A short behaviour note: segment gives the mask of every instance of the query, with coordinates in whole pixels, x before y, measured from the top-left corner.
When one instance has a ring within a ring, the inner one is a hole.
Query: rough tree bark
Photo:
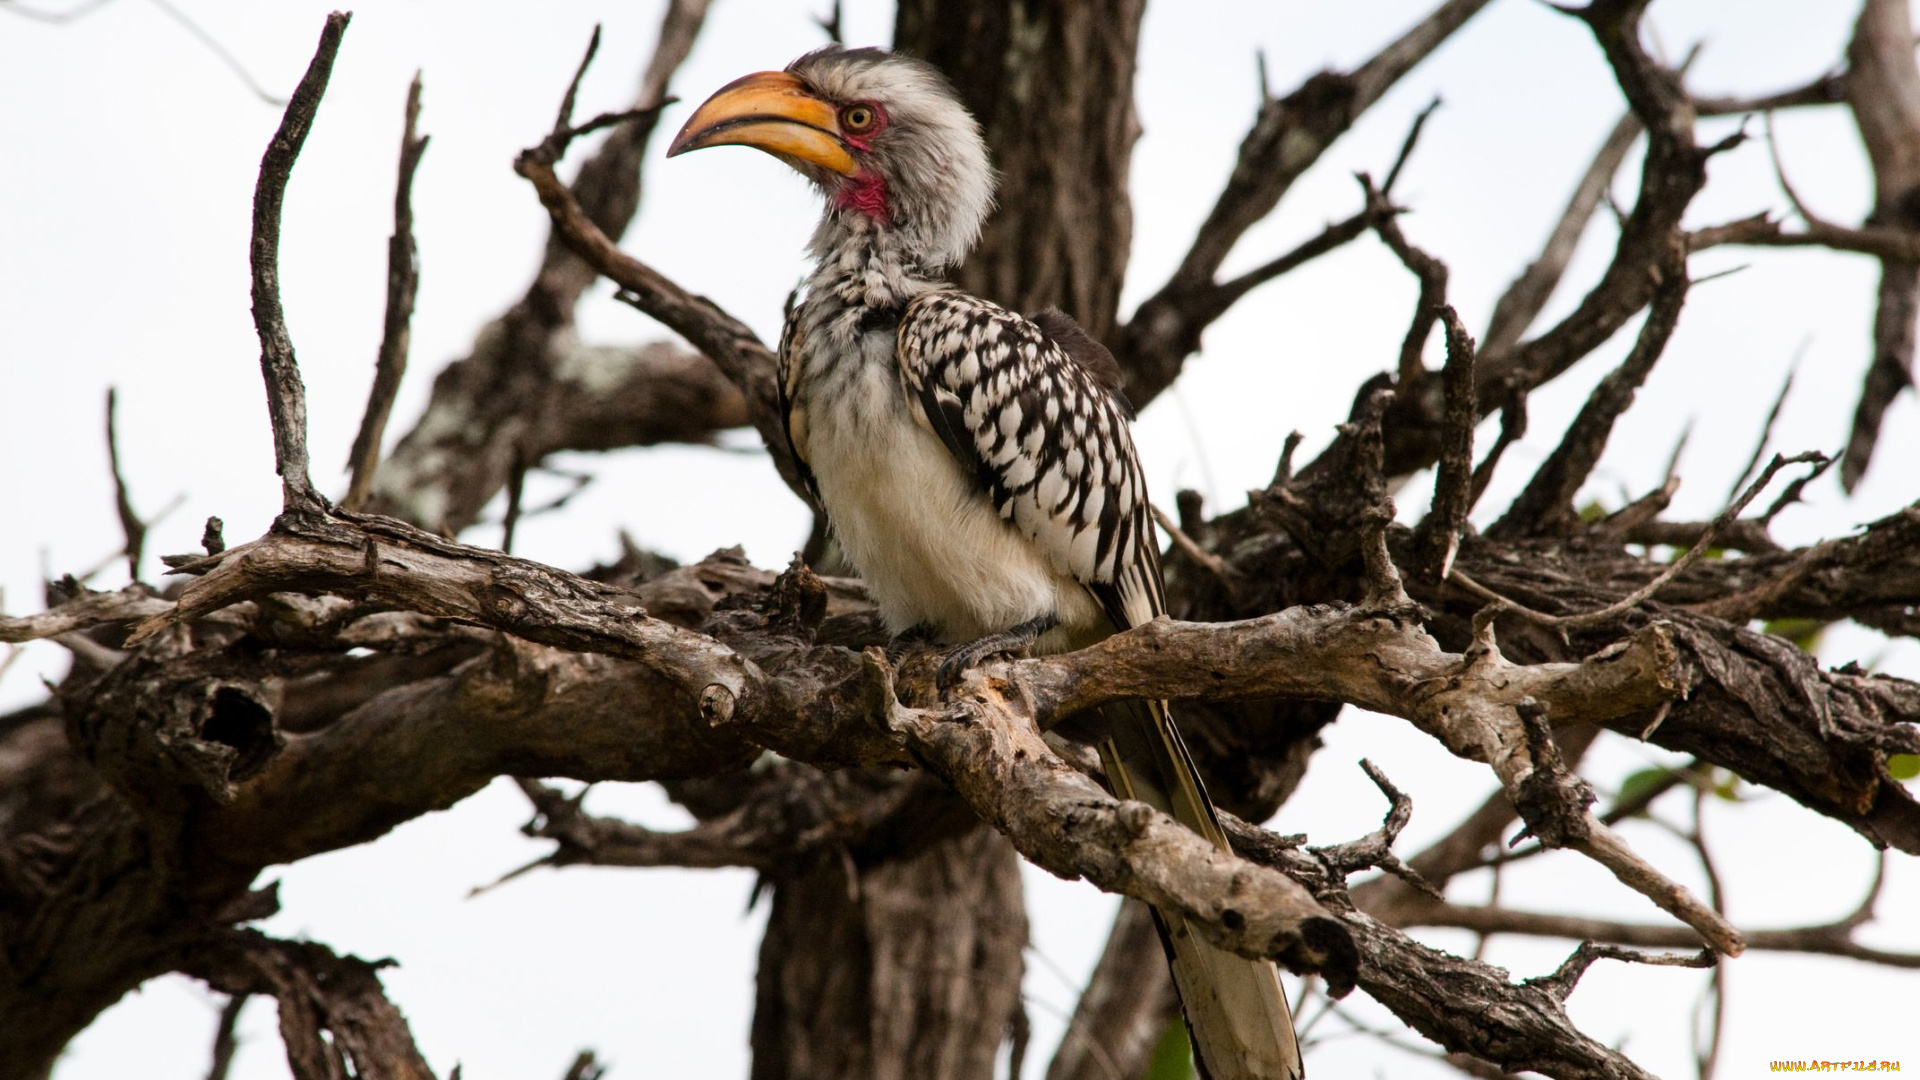
[[[1419,945],[1401,927],[1439,925],[1739,953],[1750,945],[1920,965],[1854,938],[1866,917],[1749,935],[1629,848],[1611,827],[1647,804],[1599,809],[1575,768],[1602,728],[1765,785],[1887,847],[1920,854],[1920,802],[1890,774],[1889,755],[1920,752],[1920,684],[1818,663],[1753,620],[1851,618],[1892,635],[1920,635],[1920,504],[1797,550],[1773,542],[1766,527],[1825,459],[1778,459],[1714,522],[1662,521],[1670,485],[1595,521],[1571,504],[1683,312],[1687,253],[1715,243],[1818,243],[1920,266],[1920,239],[1890,147],[1909,119],[1877,91],[1913,70],[1903,5],[1866,0],[1847,72],[1763,99],[1764,108],[1851,101],[1882,186],[1870,229],[1751,220],[1687,233],[1679,222],[1707,178],[1692,119],[1742,102],[1695,102],[1640,43],[1641,1],[1600,0],[1581,11],[1629,106],[1537,264],[1510,290],[1480,351],[1447,301],[1446,264],[1403,233],[1389,198],[1419,125],[1381,185],[1363,177],[1359,212],[1239,279],[1215,280],[1227,252],[1362,113],[1486,3],[1448,0],[1351,73],[1324,73],[1261,106],[1235,169],[1181,267],[1129,320],[1118,317],[1131,213],[1125,188],[1141,5],[903,2],[896,44],[946,67],[986,127],[1011,191],[963,282],[1017,308],[1059,304],[1114,341],[1139,405],[1170,385],[1210,321],[1258,285],[1372,231],[1422,284],[1404,348],[1362,392],[1333,446],[1298,471],[1288,455],[1246,507],[1209,519],[1185,497],[1166,562],[1173,616],[1077,654],[989,663],[943,698],[926,654],[889,660],[860,586],[795,565],[776,577],[724,552],[688,568],[640,555],[580,576],[423,531],[470,524],[486,501],[553,451],[704,438],[747,423],[771,432],[770,354],[739,322],[613,244],[639,204],[638,161],[669,79],[700,28],[705,2],[674,0],[633,112],[574,125],[570,89],[553,132],[516,164],[552,217],[553,235],[534,286],[437,381],[428,413],[375,475],[373,515],[330,506],[308,480],[297,367],[278,312],[275,213],[255,223],[256,308],[286,510],[267,535],[232,548],[210,527],[206,555],[168,559],[188,581],[172,591],[53,589],[47,613],[0,620],[0,640],[60,639],[76,666],[48,701],[0,721],[0,1080],[41,1076],[75,1031],[145,978],[185,970],[225,994],[275,996],[295,1077],[431,1076],[371,964],[237,928],[275,909],[260,869],[368,840],[506,775],[659,782],[698,822],[674,834],[592,817],[548,787],[524,780],[550,864],[751,866],[770,894],[752,1038],[754,1076],[986,1077],[1026,1049],[1019,989],[1026,930],[1017,859],[1129,896],[1048,1077],[1137,1075],[1175,1007],[1142,902],[1178,909],[1221,946],[1320,974],[1335,995],[1358,986],[1468,1068],[1576,1077],[1644,1077],[1633,1061],[1575,1029],[1563,1003],[1595,949],[1532,981]],[[1392,716],[1490,770],[1500,791],[1447,837],[1403,863],[1391,850],[1412,803],[1369,765],[1390,808],[1379,832],[1313,849],[1254,827],[1291,794],[1324,726],[1348,703]],[[1172,697],[1235,840],[1234,856],[1101,787],[1076,717],[1121,696]],[[1447,879],[1489,864],[1516,821],[1535,838],[1515,859],[1557,847],[1599,863],[1647,901],[1647,921],[1607,923],[1448,901]],[[1551,381],[1645,310],[1640,337],[1497,527],[1480,537],[1465,524],[1490,470],[1525,423],[1524,391]],[[1565,320],[1526,338],[1636,127],[1650,148],[1609,266]],[[571,340],[572,307],[598,274],[697,347],[602,348]],[[1437,461],[1433,511],[1414,529],[1392,524],[1390,480]],[[292,132],[311,121],[345,20],[335,19],[288,115]],[[554,170],[576,136],[614,128],[571,187]],[[277,140],[260,178],[274,206],[298,138]],[[1502,437],[1474,463],[1473,423],[1498,410]],[[1419,351],[1436,325],[1447,335],[1446,369],[1425,370]],[[1742,517],[1748,502],[1784,484],[1769,511]],[[1634,544],[1689,547],[1664,563]]]

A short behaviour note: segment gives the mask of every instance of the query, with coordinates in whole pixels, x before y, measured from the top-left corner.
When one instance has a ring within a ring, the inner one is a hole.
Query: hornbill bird
[[[1030,647],[1040,652],[1082,647],[1164,613],[1163,585],[1144,478],[1129,432],[1130,413],[1113,356],[1058,310],[1025,317],[960,291],[942,276],[973,247],[993,203],[995,180],[979,127],[940,73],[925,63],[879,50],[829,47],[807,54],[782,71],[750,74],[722,88],[696,110],[675,138],[668,156],[719,145],[745,145],[771,153],[815,182],[827,204],[809,248],[816,262],[782,329],[780,390],[787,440],[846,555],[859,572],[890,630],[954,644],[940,669],[943,686],[986,655]],[[1172,910],[1156,913],[1200,1068],[1212,1080],[1279,1080],[1303,1075],[1299,1053],[1275,966],[1217,948]],[[1116,796],[1148,802],[1226,850],[1227,840],[1164,701],[1108,707],[1097,728],[1106,776]]]

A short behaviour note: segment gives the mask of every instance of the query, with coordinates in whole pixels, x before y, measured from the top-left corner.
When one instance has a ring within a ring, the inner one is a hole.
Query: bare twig
[[[430,139],[416,134],[422,87],[419,71],[410,84],[406,101],[394,205],[394,231],[389,240],[386,305],[382,340],[378,351],[374,378],[363,417],[349,456],[350,486],[342,504],[349,510],[363,509],[371,492],[386,427],[408,360],[411,321],[418,287],[418,251],[412,230],[411,190],[415,173]]]
[[[64,11],[44,11],[8,0],[0,5],[0,10],[15,15],[34,21],[57,25],[75,22],[107,6],[114,0],[85,0]]]
[[[1912,231],[1920,228],[1920,211],[1914,207],[1920,195],[1920,164],[1911,150],[1920,136],[1920,63],[1915,62],[1913,21],[1907,5],[1896,0],[1864,0],[1848,52],[1847,99],[1874,169],[1876,198],[1870,224]],[[1916,321],[1920,319],[1920,261],[1883,259],[1874,329],[1874,356],[1864,379],[1840,473],[1841,486],[1852,492],[1866,473],[1877,445],[1885,412],[1897,396],[1915,384]]]
[[[1719,959],[1710,949],[1694,954],[1649,954],[1615,946],[1584,941],[1552,975],[1527,980],[1528,984],[1541,987],[1563,1000],[1569,997],[1581,977],[1595,960],[1608,959],[1649,965],[1706,968],[1715,966]]]
[[[129,580],[139,581],[140,567],[148,525],[139,516],[132,503],[122,467],[117,432],[117,390],[110,386],[106,398],[106,433],[111,477],[114,483],[116,512],[124,535],[123,553],[127,559]]]
[[[1601,456],[1617,419],[1630,407],[1638,390],[1659,360],[1678,321],[1689,288],[1683,249],[1674,243],[1659,268],[1660,287],[1655,292],[1647,319],[1625,361],[1600,381],[1556,447],[1499,521],[1488,529],[1488,536],[1505,539],[1567,531],[1577,520],[1573,499]]]
[[[1694,948],[1700,945],[1699,935],[1685,926],[1636,923],[1583,916],[1449,903],[1444,905],[1409,905],[1396,913],[1398,925],[1450,927],[1480,932],[1601,941],[1642,948]],[[1920,953],[1898,952],[1860,944],[1851,937],[1852,926],[1842,922],[1782,929],[1751,929],[1741,931],[1748,947],[1756,950],[1803,953],[1844,957],[1899,969],[1920,970]]]
[[[1682,438],[1676,441],[1675,451],[1671,455],[1661,485],[1592,525],[1590,531],[1594,537],[1617,540],[1644,524],[1651,521],[1667,509],[1680,486],[1680,479],[1675,470],[1680,450],[1685,446],[1686,434],[1683,430]]]
[[[507,500],[503,515],[502,526],[501,551],[512,553],[518,524],[521,517],[525,482],[528,470],[524,460],[517,453],[514,464],[509,474],[506,490]]]
[[[1579,242],[1627,154],[1644,129],[1637,117],[1629,111],[1618,120],[1590,163],[1538,255],[1508,287],[1496,303],[1481,344],[1488,353],[1504,353],[1515,346],[1549,300],[1570,263]]]
[[[1435,580],[1445,580],[1452,568],[1474,499],[1473,437],[1478,413],[1474,370],[1476,355],[1474,342],[1456,311],[1449,303],[1440,311],[1446,334],[1447,356],[1443,375],[1446,400],[1441,449],[1431,508],[1416,530],[1416,538],[1426,558],[1422,572],[1430,572]]]
[[[1383,193],[1374,187],[1370,178],[1362,172],[1359,177],[1368,206],[1376,211],[1372,224],[1375,231],[1419,282],[1420,287],[1413,317],[1400,351],[1397,384],[1403,393],[1412,393],[1425,372],[1422,359],[1425,344],[1445,305],[1448,271],[1445,263],[1410,243],[1404,235]]]
[[[1843,70],[1823,74],[1802,85],[1773,93],[1749,97],[1694,97],[1694,107],[1701,116],[1718,116],[1748,113],[1763,113],[1786,108],[1837,104],[1846,100],[1848,76]]]
[[[1325,227],[1322,232],[1276,258],[1187,299],[1191,316],[1205,326],[1254,288],[1287,273],[1357,237],[1383,216],[1399,213],[1386,200],[1410,158],[1425,123],[1441,102],[1436,97],[1414,120],[1388,173],[1378,204],[1369,203],[1354,215]]]
[[[1238,572],[1220,556],[1206,550],[1155,504],[1151,508],[1154,519],[1173,541],[1183,554],[1210,573],[1220,582],[1231,587],[1239,576]]]
[[[842,5],[841,0],[833,0],[830,10],[828,15],[815,20],[823,32],[827,35],[830,42],[837,44],[845,44],[842,15]]]
[[[1818,247],[1873,256],[1881,259],[1920,260],[1920,230],[1870,225],[1865,227],[1853,228],[1816,219],[1801,230],[1789,232],[1783,229],[1781,223],[1763,213],[1720,225],[1703,227],[1688,234],[1689,250],[1697,251],[1720,245],[1736,245],[1782,247]]]
[[[661,343],[618,350],[577,345],[568,332],[580,299],[600,275],[553,229],[539,267],[521,299],[476,334],[471,351],[436,381],[421,420],[393,446],[376,480],[369,509],[409,519],[425,527],[457,532],[473,524],[506,484],[516,455],[531,466],[558,450],[607,448],[667,441],[706,442],[717,432],[747,422],[738,393],[703,357]],[[583,216],[604,235],[617,238],[629,227],[641,202],[644,152],[672,77],[687,55],[704,22],[709,0],[669,0],[660,21],[657,42],[630,106],[573,129],[577,132],[626,117],[581,164],[568,187]],[[591,381],[580,377],[582,360],[593,365]]]
[[[1794,464],[1814,463],[1817,469],[1825,467],[1832,460],[1817,452],[1804,452],[1790,457],[1776,455],[1759,477],[1703,531],[1688,550],[1653,579],[1619,601],[1595,611],[1572,615],[1552,615],[1540,612],[1493,592],[1456,569],[1449,579],[1471,593],[1533,622],[1565,631],[1600,625],[1629,611],[1650,599],[1664,586],[1704,554],[1719,531],[1734,520],[1783,467]]]
[[[173,603],[154,595],[144,585],[132,590],[108,593],[88,592],[44,612],[18,617],[0,617],[0,642],[22,642],[56,637],[100,625],[147,618],[170,611]]]
[[[1443,102],[1437,94],[1416,116],[1380,189],[1382,197],[1390,197],[1405,166],[1408,162],[1426,123]]]
[[[1728,490],[1727,499],[1732,500],[1760,466],[1767,448],[1771,441],[1774,429],[1793,386],[1797,370],[1811,343],[1809,338],[1802,341],[1789,365],[1788,372],[1776,397],[1764,421],[1752,453],[1750,457]]]
[[[606,1067],[598,1062],[596,1053],[590,1049],[579,1051],[562,1080],[602,1080],[607,1071]]]
[[[1771,113],[1764,116],[1764,130],[1768,153],[1776,181],[1793,210],[1810,229],[1832,224],[1813,212],[1803,200],[1787,175]]]
[[[1444,0],[1428,16],[1351,73],[1321,72],[1286,96],[1264,100],[1254,125],[1242,143],[1234,170],[1177,270],[1160,290],[1143,302],[1112,344],[1126,374],[1129,399],[1142,407],[1172,383],[1186,357],[1196,350],[1202,330],[1248,289],[1298,264],[1277,260],[1222,287],[1215,279],[1230,250],[1251,226],[1268,215],[1294,183],[1361,114],[1486,4],[1486,0]],[[1367,222],[1349,218],[1312,241],[1318,250],[1328,250],[1363,231]],[[1409,150],[1428,112],[1421,113],[1403,146]]]
[[[238,1019],[251,995],[244,992],[231,994],[223,1007],[217,1022],[207,1080],[226,1080],[238,1045],[236,1030]]]
[[[251,92],[264,103],[275,106],[287,106],[289,100],[270,92],[248,71],[244,64],[215,37],[197,22],[167,0],[149,0],[153,5],[192,36],[248,87]]]
[[[1399,931],[1367,916],[1354,914],[1343,884],[1310,853],[1262,840],[1259,831],[1227,815],[1222,818],[1238,850],[1256,852],[1256,860],[1284,868],[1312,884],[1316,896],[1333,909],[1341,912],[1366,961],[1360,968],[1360,987],[1404,1022],[1448,1051],[1447,1059],[1461,1062],[1511,1060],[1513,1047],[1522,1043],[1540,1048],[1540,1056],[1528,1059],[1528,1068],[1552,1077],[1648,1080],[1650,1076],[1618,1052],[1597,1043],[1573,1027],[1558,996],[1539,986],[1513,983],[1506,971],[1419,945]],[[1498,1075],[1498,1071],[1482,1064],[1473,1075]]]
[[[1494,444],[1473,471],[1468,510],[1478,503],[1489,485],[1493,474],[1507,449],[1527,433],[1527,391],[1520,386],[1509,391],[1500,414],[1500,429]]]
[[[572,191],[557,178],[552,167],[581,129],[570,126],[571,101],[594,49],[591,45],[567,94],[554,129],[543,142],[521,153],[515,163],[516,172],[531,182],[553,220],[557,239],[620,287],[619,298],[660,320],[706,354],[746,394],[751,418],[790,489],[808,499],[784,434],[777,404],[776,363],[772,353],[747,326],[705,298],[692,294],[648,265],[620,251],[583,208]],[[625,113],[599,119],[617,123],[628,118]]]
[[[1561,8],[1586,22],[1599,42],[1636,118],[1650,132],[1637,202],[1624,219],[1612,259],[1603,275],[1573,311],[1550,329],[1499,354],[1482,350],[1478,375],[1483,385],[1533,389],[1558,377],[1638,315],[1671,274],[1662,270],[1672,259],[1685,210],[1704,185],[1707,158],[1740,142],[1738,134],[1706,148],[1696,144],[1693,130],[1694,115],[1673,73],[1649,57],[1641,40],[1643,5],[1632,0],[1597,0],[1579,9]],[[1409,396],[1400,402],[1388,434],[1388,472],[1401,476],[1429,463],[1438,452],[1439,402]],[[1482,393],[1480,407],[1489,410],[1501,398]]]
[[[1358,840],[1312,849],[1335,873],[1344,876],[1364,869],[1377,868],[1403,881],[1431,899],[1443,902],[1444,895],[1431,883],[1393,854],[1391,847],[1411,818],[1412,800],[1391,782],[1380,769],[1367,759],[1361,759],[1360,767],[1388,799],[1390,806],[1381,828]]]
[[[1273,488],[1282,488],[1289,484],[1293,477],[1293,461],[1295,453],[1303,438],[1302,433],[1294,429],[1285,437],[1274,475],[1269,486]]]
[[[351,15],[339,12],[328,15],[315,55],[288,104],[279,128],[262,158],[255,195],[251,245],[253,314],[262,349],[261,360],[274,436],[276,472],[282,477],[284,509],[290,512],[314,512],[325,508],[325,499],[314,489],[309,475],[304,388],[284,318],[279,292],[278,256],[281,214],[288,178],[316,114]]]

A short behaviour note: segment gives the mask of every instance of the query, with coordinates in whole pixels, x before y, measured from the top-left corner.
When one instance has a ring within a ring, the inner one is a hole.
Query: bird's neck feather
[[[929,263],[910,221],[883,221],[858,208],[833,205],[827,209],[809,247],[817,265],[807,280],[809,302],[846,309],[897,307],[926,292],[947,286],[942,266]]]

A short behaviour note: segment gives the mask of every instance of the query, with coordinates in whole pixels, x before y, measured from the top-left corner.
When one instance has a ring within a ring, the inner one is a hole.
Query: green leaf
[[[1621,805],[1637,802],[1666,782],[1672,771],[1666,768],[1655,766],[1639,770],[1627,776],[1621,783],[1615,801]]]
[[[1905,781],[1920,777],[1920,755],[1912,754],[1892,754],[1887,759],[1887,770],[1894,779]]]
[[[1167,1025],[1150,1061],[1145,1080],[1194,1080],[1197,1074],[1192,1057],[1187,1030],[1183,1019],[1177,1015]]]
[[[1579,508],[1578,517],[1583,523],[1591,523],[1599,521],[1609,516],[1609,511],[1598,500],[1590,501]]]

